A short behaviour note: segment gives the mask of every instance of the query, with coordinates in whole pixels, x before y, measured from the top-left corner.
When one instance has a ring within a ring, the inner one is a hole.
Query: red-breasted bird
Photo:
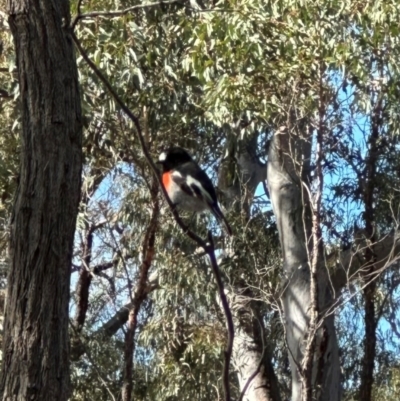
[[[157,163],[162,165],[163,170],[162,175],[162,182],[171,201],[175,205],[189,211],[198,212],[209,210],[224,227],[228,234],[232,236],[232,231],[228,223],[219,206],[215,189],[209,177],[192,158],[185,149],[178,147],[173,147],[161,153]]]

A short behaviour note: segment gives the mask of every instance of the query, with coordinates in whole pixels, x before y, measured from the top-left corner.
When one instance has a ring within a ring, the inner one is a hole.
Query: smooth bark
[[[281,401],[278,385],[278,381],[273,368],[269,351],[264,336],[263,320],[256,302],[251,302],[252,297],[248,288],[242,288],[238,284],[228,292],[235,325],[235,337],[233,346],[232,363],[237,373],[240,391],[244,392],[243,399],[247,401]],[[235,226],[243,226],[248,222],[251,203],[257,186],[265,180],[266,173],[265,166],[257,159],[257,143],[258,137],[257,133],[241,140],[239,133],[229,133],[224,156],[220,169],[219,178],[219,186],[229,200],[227,206],[231,212],[231,216],[239,216],[240,221]],[[229,255],[229,248],[225,251]]]
[[[231,302],[231,306],[234,312],[235,325],[236,329],[233,350],[232,361],[237,373],[240,389],[243,393],[243,400],[250,401],[281,401],[281,398],[278,383],[271,360],[270,350],[265,335],[265,329],[259,303],[256,301],[252,301],[252,296],[249,297],[232,293],[230,298]]]
[[[310,277],[310,245],[311,224],[308,200],[303,187],[308,184],[309,162],[311,155],[311,147],[309,138],[292,133],[284,128],[275,133],[269,150],[267,176],[271,200],[276,218],[283,254],[285,279],[282,284],[283,292],[282,298],[285,317],[286,334],[292,373],[292,401],[301,401],[301,385],[300,366],[303,361],[310,320],[309,312],[311,304]],[[322,401],[335,401],[340,399],[338,346],[335,332],[333,314],[323,319],[323,324],[316,334],[316,343],[313,361],[312,374],[312,385],[316,392],[316,398]],[[318,267],[318,309],[321,313],[329,307],[332,301],[332,294],[326,270],[323,265]]]
[[[4,401],[48,400],[67,401],[70,392],[69,378],[68,313],[70,274],[74,233],[80,193],[82,158],[82,126],[76,62],[72,42],[68,34],[69,14],[69,2],[65,0],[10,0],[8,4],[9,22],[14,37],[19,78],[22,119],[20,175],[11,224],[10,268],[4,330],[2,373],[0,384],[0,398]]]

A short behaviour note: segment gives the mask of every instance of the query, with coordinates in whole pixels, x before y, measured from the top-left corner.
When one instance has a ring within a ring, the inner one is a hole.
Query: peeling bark
[[[68,30],[69,18],[69,2],[65,0],[39,0],[34,2],[22,0],[8,0],[9,22],[15,42],[19,78],[22,121],[20,177],[12,215],[10,251],[11,268],[9,273],[3,349],[2,374],[0,382],[0,398],[4,401],[38,400],[42,401],[67,400],[70,392],[69,378],[68,312],[70,273],[75,225],[80,194],[82,159],[82,126],[76,61]]]

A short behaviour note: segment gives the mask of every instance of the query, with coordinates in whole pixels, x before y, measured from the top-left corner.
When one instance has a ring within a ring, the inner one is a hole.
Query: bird
[[[157,163],[162,166],[162,183],[171,201],[174,205],[188,211],[199,213],[208,210],[212,213],[219,223],[223,225],[228,235],[232,236],[232,230],[219,205],[215,189],[210,179],[204,170],[197,164],[186,150],[180,147],[172,147],[160,153]]]

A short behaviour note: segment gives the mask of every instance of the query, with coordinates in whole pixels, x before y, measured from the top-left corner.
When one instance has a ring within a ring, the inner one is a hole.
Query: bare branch
[[[225,401],[231,401],[230,397],[229,374],[229,369],[233,346],[234,336],[234,327],[233,320],[230,308],[227,299],[225,292],[223,283],[219,269],[218,263],[215,254],[215,250],[212,235],[210,230],[208,234],[209,244],[205,247],[203,247],[210,259],[210,261],[215,278],[217,282],[218,290],[223,308],[225,314],[228,332],[228,338],[226,347],[224,353],[225,353],[225,357],[223,375],[223,380],[225,395]]]
[[[148,294],[147,288],[148,274],[154,257],[155,249],[155,240],[159,214],[160,209],[158,199],[158,182],[154,178],[151,190],[152,214],[151,219],[148,227],[146,231],[142,246],[142,263],[139,270],[139,277],[134,297],[132,301],[133,307],[129,312],[127,331],[125,337],[124,362],[124,376],[122,390],[122,400],[127,401],[131,400],[133,382],[132,378],[133,366],[133,358],[135,347],[134,338],[137,326],[139,312],[142,304]]]
[[[336,292],[340,292],[345,286],[356,278],[363,269],[370,269],[369,275],[374,277],[387,269],[399,260],[400,250],[400,237],[399,232],[395,231],[377,240],[375,243],[367,245],[365,238],[353,245],[353,249],[349,249],[337,256],[331,255],[337,258],[335,270],[332,275],[332,283]],[[374,262],[367,263],[363,255],[368,245],[371,248],[375,256]]]

